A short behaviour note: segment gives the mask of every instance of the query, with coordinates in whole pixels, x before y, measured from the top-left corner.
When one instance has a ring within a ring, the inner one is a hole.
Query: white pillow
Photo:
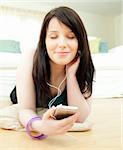
[[[118,54],[121,54],[123,57],[123,45],[119,45],[121,46],[118,46],[114,48],[110,49],[110,52]]]
[[[5,107],[0,109],[0,128],[7,129],[9,129],[17,131],[25,131],[25,129],[21,124],[18,117],[18,104],[10,105],[10,104],[9,102],[8,106]],[[87,120],[83,123],[75,123],[74,126],[68,131],[86,131],[91,129],[93,124],[91,123],[93,122],[89,121],[89,119]],[[40,116],[44,115],[42,114],[48,109],[39,108],[37,110],[37,114]],[[4,105],[1,102],[2,106]],[[4,101],[3,102],[4,104]]]

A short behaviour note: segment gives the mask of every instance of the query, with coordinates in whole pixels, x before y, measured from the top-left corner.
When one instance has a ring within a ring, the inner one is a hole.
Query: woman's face
[[[64,24],[60,22],[57,18],[56,19],[55,17],[50,20],[46,35],[46,44],[47,52],[49,56],[50,60],[56,64],[63,65],[65,65],[71,62],[74,58],[77,52],[78,48],[78,41],[75,35],[71,30],[71,29]]]

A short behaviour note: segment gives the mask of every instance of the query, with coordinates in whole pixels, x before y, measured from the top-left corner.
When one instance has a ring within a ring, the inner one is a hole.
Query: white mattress
[[[92,54],[92,58],[94,63],[97,70],[123,70],[123,53],[98,53],[96,54]]]
[[[104,98],[119,97],[123,97],[123,46],[121,46],[117,48],[109,51],[112,51],[109,53],[105,53],[93,54],[92,57],[96,70],[96,79],[95,77],[96,83],[95,81],[94,86],[93,97],[100,98]]]
[[[19,62],[21,54],[15,53],[6,53],[0,52],[0,99],[4,99],[9,97],[11,91],[14,87],[16,83],[16,72],[17,66]]]
[[[8,69],[12,68],[16,68],[19,62],[21,54],[19,53],[9,53],[5,52],[7,53],[1,52],[0,53],[0,69],[3,68],[3,69],[7,69],[8,67]]]
[[[14,69],[10,68],[12,69],[0,69],[0,99],[8,98],[10,94],[10,93],[14,87],[16,83],[16,69]]]
[[[94,86],[93,97],[96,98],[106,98],[119,97],[123,97],[123,70],[118,70],[118,69],[116,70],[97,70],[96,73],[96,82],[94,82]]]

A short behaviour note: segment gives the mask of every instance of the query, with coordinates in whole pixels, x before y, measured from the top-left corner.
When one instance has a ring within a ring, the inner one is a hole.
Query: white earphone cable
[[[47,86],[48,85],[53,88],[57,89],[57,95],[52,99],[50,101],[48,105],[49,108],[51,108],[53,103],[56,101],[57,97],[59,97],[60,96],[62,92],[60,88],[64,81],[65,81],[66,77],[66,74],[63,80],[62,80],[58,87],[55,86],[50,84],[50,83],[47,82]]]

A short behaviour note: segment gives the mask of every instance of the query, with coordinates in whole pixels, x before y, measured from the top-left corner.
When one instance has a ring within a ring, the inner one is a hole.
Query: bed
[[[21,54],[19,53],[8,53],[0,52],[0,100],[3,99],[1,100],[6,99],[8,99],[11,91],[15,85],[16,83],[16,72],[19,61]]]
[[[107,53],[98,53],[92,54],[92,58],[96,69],[96,75],[93,84],[94,85],[93,96],[95,98],[105,98],[118,97],[122,97],[123,95],[123,58],[122,60],[123,52],[123,46],[119,46],[111,50]],[[12,53],[8,52],[4,53],[5,52],[0,52],[0,99],[4,99],[7,98],[8,100],[11,91],[15,85],[16,83],[16,72],[18,64],[20,59],[21,53]]]
[[[37,143],[43,145],[44,149],[49,145],[51,146],[50,142],[55,143],[53,146],[54,149],[63,147],[63,146],[63,142],[67,140],[67,144],[64,145],[67,149],[74,142],[74,146],[85,147],[83,148],[88,149],[98,147],[103,147],[103,149],[109,148],[114,149],[120,148],[120,135],[121,131],[120,128],[119,119],[121,114],[120,105],[122,101],[123,93],[123,64],[122,53],[123,47],[121,46],[118,51],[113,50],[108,53],[98,53],[92,54],[92,58],[96,69],[96,73],[94,85],[93,97],[95,98],[93,102],[93,107],[90,119],[95,123],[91,131],[90,129],[89,132],[69,132],[62,136],[50,137],[43,141],[33,141],[29,138],[25,132],[17,132],[13,131],[0,129],[1,134],[0,138],[1,142],[0,148],[10,149],[8,145],[3,141],[6,141],[6,133],[9,138],[9,145],[15,148],[13,149],[18,149],[18,146],[24,149],[28,147],[36,147]],[[16,73],[17,67],[20,61],[21,53],[6,53],[0,52],[0,102],[2,102],[1,108],[3,108],[3,99],[8,101],[10,93],[16,83]],[[77,139],[81,136],[85,137],[79,140]],[[23,139],[26,140],[22,146]],[[4,103],[4,107],[9,105]],[[111,98],[108,102],[107,98]],[[113,98],[117,96],[119,98]],[[111,128],[107,128],[108,125]],[[22,141],[19,144],[18,141]],[[3,122],[6,124],[6,121]],[[106,122],[106,124],[103,123]]]
[[[96,98],[104,98],[119,97],[123,97],[123,57],[123,46],[118,46],[108,51],[110,52],[106,53],[100,53],[92,54],[93,61],[96,69],[96,79],[95,77],[96,82],[94,84],[94,89],[93,96]]]

